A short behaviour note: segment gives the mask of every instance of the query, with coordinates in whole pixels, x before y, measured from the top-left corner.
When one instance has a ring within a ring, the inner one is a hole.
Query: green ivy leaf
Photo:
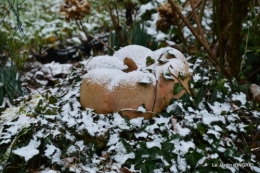
[[[163,76],[165,80],[173,80],[174,82],[174,77],[172,75],[169,71],[167,71],[163,73]]]
[[[57,113],[56,109],[52,108],[53,109],[47,108],[47,110],[45,112],[46,115],[57,115]]]
[[[187,77],[187,75],[182,72],[179,72],[179,77],[183,80],[185,80]]]
[[[135,165],[135,169],[139,170],[143,173],[149,173],[153,172],[153,171],[155,168],[156,164],[155,164],[156,162],[152,160],[148,157],[147,160],[140,162],[139,162]]]
[[[43,101],[44,100],[40,99],[35,109],[36,114],[37,113],[41,113],[43,110],[42,111],[43,107]]]
[[[218,83],[217,89],[218,87],[222,93],[226,95],[228,94],[228,89],[224,86],[226,82],[224,82],[226,81],[222,78]]]
[[[190,152],[186,154],[186,158],[188,165],[192,166],[191,167],[191,171],[193,171],[195,169],[198,162],[202,157],[203,159],[203,154],[200,153],[196,151],[192,151],[194,152]]]
[[[3,156],[0,161],[0,165],[6,166],[5,165],[7,162],[10,156],[12,150],[15,146],[19,138],[24,135],[28,133],[30,129],[31,128],[25,128],[19,131],[17,136],[13,141],[9,147],[6,151],[4,155]]]
[[[197,109],[199,104],[201,101],[202,101],[205,95],[205,90],[203,85],[200,89],[197,89],[199,90],[195,93],[194,94],[195,98],[194,99],[194,105]]]
[[[252,133],[252,132],[255,128],[253,124],[250,124],[246,126],[245,129],[246,129],[248,134]]]
[[[175,159],[177,158],[176,154],[173,153],[174,148],[174,144],[172,143],[169,142],[171,141],[166,141],[161,144],[162,145],[159,153],[168,163],[171,163],[171,160],[175,158]]]
[[[4,98],[5,94],[4,93],[4,88],[2,87],[0,87],[0,105],[2,105]]]
[[[211,94],[210,96],[211,98],[210,97],[209,103],[213,104],[217,99],[218,89],[215,88]]]
[[[197,129],[201,135],[205,134],[207,130],[206,126],[204,124],[200,123],[197,124]]]
[[[50,96],[49,99],[49,104],[53,104],[57,103],[57,98],[53,96]]]
[[[164,64],[168,62],[170,62],[166,59],[158,59],[159,64]]]
[[[145,142],[138,142],[137,145],[139,146],[137,150],[136,151],[136,157],[138,160],[142,158],[143,155],[149,155],[149,153],[147,149],[146,144]]]
[[[155,63],[155,60],[153,59],[149,56],[146,58],[146,66],[150,66],[150,65]]]
[[[127,153],[131,153],[133,150],[132,146],[123,139],[120,139],[120,140],[124,146],[127,152]]]
[[[178,94],[178,93],[184,89],[184,87],[179,83],[175,83],[174,86],[174,95]]]

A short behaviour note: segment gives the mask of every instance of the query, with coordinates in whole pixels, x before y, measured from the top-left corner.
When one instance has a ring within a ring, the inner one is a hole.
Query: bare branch
[[[205,49],[209,55],[208,59],[212,62],[213,62],[215,66],[217,71],[220,71],[219,64],[220,64],[219,61],[211,50],[206,42],[199,36],[195,30],[191,25],[189,22],[181,12],[176,5],[173,0],[168,0],[168,1],[171,5],[173,11],[176,11],[179,16],[183,21],[185,24],[196,38],[201,44]]]

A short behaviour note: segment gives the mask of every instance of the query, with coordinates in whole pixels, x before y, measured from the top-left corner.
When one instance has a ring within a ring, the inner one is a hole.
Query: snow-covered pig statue
[[[150,49],[136,45],[131,45],[120,49],[111,56],[98,56],[91,59],[86,63],[86,69],[87,73],[83,76],[80,93],[80,101],[82,106],[86,108],[93,108],[97,113],[104,114],[118,112],[130,119],[138,117],[143,117],[147,119],[151,118],[157,113],[162,111],[169,103],[172,98],[180,98],[185,92],[189,92],[189,87],[188,82],[190,78],[189,73],[189,66],[185,58],[182,53],[175,49],[170,47],[162,48],[152,52]],[[174,91],[175,85],[177,82],[183,89],[179,92]]]

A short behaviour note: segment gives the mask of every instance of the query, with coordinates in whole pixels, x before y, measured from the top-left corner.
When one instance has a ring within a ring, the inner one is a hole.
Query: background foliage
[[[19,17],[20,5],[24,2],[12,1],[6,1],[6,6],[7,10],[3,12],[3,16],[1,15],[0,27],[4,29],[0,31],[0,105],[2,105],[4,101],[8,103],[9,101],[13,102],[12,101],[23,93],[21,85],[20,76],[18,69],[22,67],[22,61],[24,61],[20,56],[21,47],[23,43],[24,43],[26,39],[23,33],[22,25]],[[11,12],[15,16],[16,22],[14,26],[9,27],[9,31],[5,30],[5,21],[8,14],[9,16]],[[18,32],[21,36],[21,40],[17,35]],[[3,99],[7,96],[6,100]]]

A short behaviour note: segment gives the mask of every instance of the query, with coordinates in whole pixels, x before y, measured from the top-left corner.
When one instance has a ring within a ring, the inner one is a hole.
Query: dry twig
[[[177,11],[176,12],[183,21],[185,24],[196,38],[201,44],[205,49],[209,55],[209,57],[208,57],[210,61],[214,63],[217,71],[220,71],[219,64],[220,64],[219,61],[211,50],[207,43],[208,42],[206,42],[202,39],[191,25],[189,22],[181,12],[177,6],[174,2],[173,0],[168,0],[168,1],[171,5],[173,11]]]

